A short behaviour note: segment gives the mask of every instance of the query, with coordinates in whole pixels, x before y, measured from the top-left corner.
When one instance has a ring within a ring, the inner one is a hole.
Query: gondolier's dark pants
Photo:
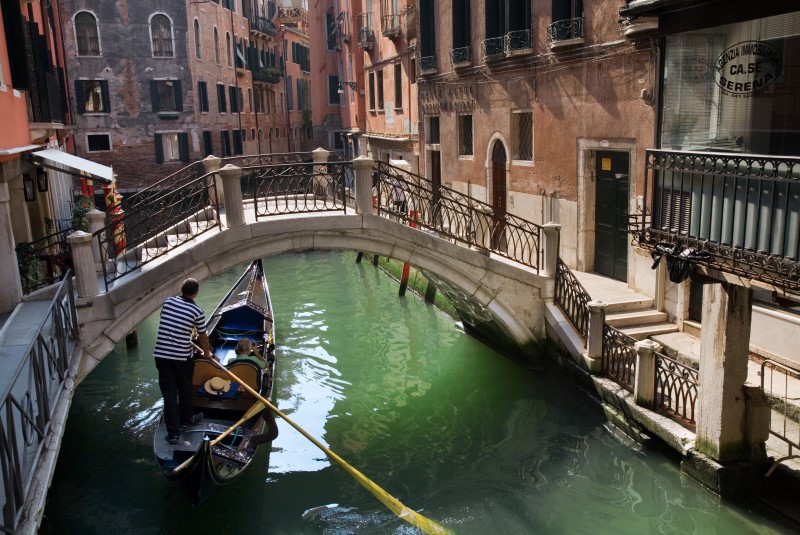
[[[164,401],[164,419],[170,436],[178,436],[180,432],[179,425],[188,424],[193,416],[192,402],[193,390],[192,380],[194,365],[192,360],[183,361],[160,358],[155,358],[156,366],[159,373],[159,385]]]

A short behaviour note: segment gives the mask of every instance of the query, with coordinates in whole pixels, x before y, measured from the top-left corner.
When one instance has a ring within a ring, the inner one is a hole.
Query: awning
[[[56,170],[63,171],[63,169],[53,167],[53,163],[65,166],[74,171],[72,174],[79,176],[85,176],[93,180],[111,184],[113,180],[113,172],[111,167],[99,164],[56,149],[47,149],[31,153],[34,159],[34,163]]]

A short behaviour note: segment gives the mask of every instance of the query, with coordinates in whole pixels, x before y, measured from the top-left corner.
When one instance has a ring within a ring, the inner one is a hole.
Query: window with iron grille
[[[473,155],[473,138],[472,115],[459,115],[458,120],[459,155],[469,156]]]
[[[152,53],[154,57],[174,57],[173,48],[172,27],[170,19],[165,14],[156,14],[151,17],[150,22]]]
[[[436,144],[440,143],[440,139],[439,116],[432,116],[428,118],[427,142],[430,144]]]
[[[83,11],[76,14],[74,21],[77,45],[77,56],[100,56],[99,35],[97,21],[96,17],[87,11]]]
[[[533,141],[532,112],[527,111],[512,112],[512,129],[513,151],[513,160],[531,161],[533,158]]]

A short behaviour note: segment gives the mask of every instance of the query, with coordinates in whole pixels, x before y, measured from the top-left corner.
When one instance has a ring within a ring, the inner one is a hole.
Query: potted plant
[[[87,232],[89,231],[89,222],[87,216],[88,212],[94,207],[91,201],[88,197],[82,195],[76,199],[72,212],[72,218],[71,220],[72,226],[75,231],[80,230]]]

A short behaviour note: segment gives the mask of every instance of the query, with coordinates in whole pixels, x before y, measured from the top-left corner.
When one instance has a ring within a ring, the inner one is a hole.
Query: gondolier
[[[202,413],[193,414],[192,401],[193,391],[192,378],[194,366],[192,359],[193,354],[192,337],[194,330],[198,335],[198,343],[207,357],[212,358],[207,334],[204,312],[194,301],[199,291],[199,284],[194,278],[185,279],[181,289],[181,295],[167,298],[162,307],[154,352],[155,362],[159,375],[159,385],[164,401],[163,415],[167,430],[166,440],[171,444],[178,444],[181,426],[195,424],[202,420]]]

